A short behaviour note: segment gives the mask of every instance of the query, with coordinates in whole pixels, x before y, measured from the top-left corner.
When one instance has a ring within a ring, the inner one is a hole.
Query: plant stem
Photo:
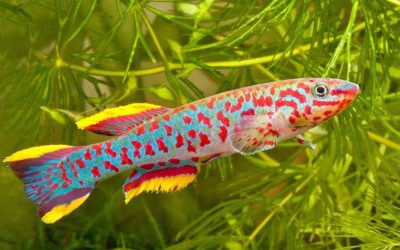
[[[312,174],[296,188],[294,192],[291,192],[287,195],[284,198],[273,210],[270,214],[267,215],[264,219],[254,230],[248,238],[246,245],[247,246],[248,246],[250,242],[254,240],[254,239],[258,234],[279,210],[281,208],[288,202],[293,195],[297,193],[312,179],[314,175]]]
[[[367,131],[368,136],[373,140],[377,142],[387,146],[393,149],[400,151],[400,144],[398,144],[387,139],[369,131]]]

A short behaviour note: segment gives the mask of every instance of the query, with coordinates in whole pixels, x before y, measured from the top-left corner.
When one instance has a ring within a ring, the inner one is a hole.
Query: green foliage
[[[0,2],[0,122],[0,159],[21,148],[42,144],[60,143],[85,144],[101,141],[105,138],[77,131],[73,124],[76,119],[109,106],[146,101],[168,106],[175,106],[219,92],[262,82],[306,76],[346,78],[361,85],[361,94],[352,106],[338,117],[307,134],[317,145],[316,152],[287,141],[274,150],[249,157],[237,156],[217,161],[208,169],[203,169],[195,185],[179,193],[164,195],[144,195],[124,207],[119,187],[125,176],[119,176],[101,185],[81,209],[54,225],[44,225],[35,216],[34,207],[23,195],[22,186],[9,169],[1,170],[2,209],[0,215],[0,245],[1,249],[30,248],[103,249],[311,249],[395,249],[400,247],[399,209],[400,199],[400,134],[399,129],[400,107],[400,2],[396,0],[245,0],[209,0],[175,1],[171,0],[77,1],[44,0],[28,1],[7,0]]]

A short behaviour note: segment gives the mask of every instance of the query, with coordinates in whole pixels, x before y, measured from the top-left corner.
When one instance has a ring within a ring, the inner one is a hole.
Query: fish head
[[[297,109],[291,109],[290,112],[285,114],[291,124],[298,128],[303,127],[313,127],[331,118],[347,108],[349,104],[353,102],[359,92],[359,86],[356,84],[345,80],[328,78],[306,78],[304,79],[298,79],[290,84],[291,91],[285,91],[293,94],[290,96],[284,94],[283,98],[289,98],[294,102]]]

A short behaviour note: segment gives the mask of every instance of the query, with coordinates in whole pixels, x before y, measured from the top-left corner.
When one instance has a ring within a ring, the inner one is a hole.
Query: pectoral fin
[[[242,117],[240,121],[235,124],[233,130],[230,135],[230,139],[235,150],[242,154],[254,154],[258,152],[268,150],[274,148],[278,142],[279,135],[279,131],[288,126],[292,126],[287,122],[287,120],[282,113],[278,113],[270,116],[268,115],[250,115]]]
[[[313,150],[315,150],[316,146],[309,140],[305,138],[301,135],[297,135],[295,139],[296,139],[296,141],[300,144],[308,147]]]

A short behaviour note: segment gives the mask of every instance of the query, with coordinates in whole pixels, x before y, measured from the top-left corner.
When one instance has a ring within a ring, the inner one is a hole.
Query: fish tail
[[[88,197],[95,185],[94,182],[78,180],[78,171],[69,158],[70,154],[82,148],[83,147],[77,147],[65,145],[48,145],[25,149],[17,152],[6,158],[4,161],[23,182],[26,195],[37,205],[39,214],[45,223],[53,223],[74,210],[82,204]]]

